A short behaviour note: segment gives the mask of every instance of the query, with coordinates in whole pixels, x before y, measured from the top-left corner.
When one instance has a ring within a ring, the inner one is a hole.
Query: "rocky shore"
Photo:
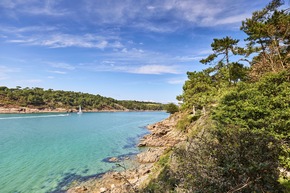
[[[164,152],[170,149],[178,143],[185,140],[185,138],[182,134],[175,130],[175,127],[178,117],[174,116],[170,116],[170,117],[162,121],[149,126],[148,127],[151,133],[143,137],[143,138],[138,145],[140,147],[144,147],[146,150],[143,151],[136,156],[134,161],[136,166],[132,168],[120,172],[116,171],[109,172],[104,174],[101,178],[93,179],[81,183],[76,186],[69,189],[66,193],[114,193],[135,192],[147,183],[150,176],[153,173],[156,163]],[[113,159],[111,160],[116,162],[117,164],[119,160]]]

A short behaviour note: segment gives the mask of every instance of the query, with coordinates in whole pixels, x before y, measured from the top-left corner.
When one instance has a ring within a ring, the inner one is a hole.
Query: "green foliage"
[[[279,181],[284,187],[285,189],[285,193],[286,193],[290,192],[290,179],[282,178],[280,178]]]
[[[170,192],[174,192],[174,190],[179,181],[180,180],[174,177],[175,175],[171,169],[170,170],[169,166],[165,166],[161,171],[156,179],[151,180],[150,183],[143,189],[139,191],[142,193],[159,193]]]
[[[181,180],[178,186],[182,188],[186,192],[210,192],[214,193],[233,192],[281,192],[283,188],[278,182],[279,174],[279,163],[278,159],[281,145],[279,141],[273,137],[262,132],[253,132],[247,129],[229,128],[219,127],[218,129],[209,131],[210,132],[200,137],[197,136],[190,141],[186,148],[177,149],[176,154],[179,165],[177,176]]]
[[[290,83],[288,80],[290,75],[286,72],[282,72],[278,74],[270,74],[258,82],[253,84],[248,84],[242,83],[237,86],[238,87],[228,94],[222,99],[219,107],[214,111],[213,118],[226,125],[237,125],[251,129],[263,130],[268,132],[281,139],[286,139],[290,137],[289,129],[290,127]]]
[[[150,102],[132,101],[119,101],[112,98],[105,97],[98,95],[94,95],[86,93],[65,91],[55,91],[51,89],[47,90],[40,88],[27,88],[21,89],[21,87],[13,88],[9,88],[2,86],[0,89],[0,105],[5,106],[10,106],[15,107],[26,106],[38,108],[49,108],[53,109],[56,108],[77,109],[80,104],[83,109],[90,110],[94,109],[97,110],[159,110],[163,110],[164,106],[163,104]]]
[[[242,30],[249,36],[245,39],[248,41],[248,55],[255,53],[253,60],[251,63],[252,67],[251,74],[252,79],[258,80],[262,75],[268,72],[277,72],[282,70],[289,69],[290,56],[289,53],[290,48],[289,45],[290,34],[289,27],[290,15],[289,10],[281,10],[277,9],[284,3],[280,0],[273,0],[263,9],[259,11],[254,12],[251,18],[249,18],[242,22],[241,30]]]
[[[232,82],[237,83],[239,81],[246,81],[248,78],[248,74],[249,68],[245,67],[242,64],[235,62],[231,63],[230,62],[229,69],[230,77],[231,81],[234,81]]]
[[[216,93],[215,95],[216,87],[216,80],[209,75],[213,71],[210,69],[208,69],[201,72],[187,72],[188,78],[183,87],[183,93],[182,95],[177,97],[177,99],[182,101],[183,102],[182,107],[184,109],[190,109],[194,106],[197,108],[203,108],[201,107],[208,105],[206,104],[214,103],[216,98],[215,99]]]
[[[158,162],[157,163],[159,166],[164,167],[169,165],[170,159],[171,154],[172,156],[172,152],[171,150],[167,150],[160,158]]]
[[[215,76],[215,78],[219,80],[227,81],[230,85],[232,81],[236,82],[240,79],[243,79],[245,75],[244,74],[242,69],[245,68],[242,66],[244,65],[237,62],[230,62],[230,54],[235,55],[240,54],[240,53],[242,49],[237,46],[239,40],[226,36],[225,38],[219,39],[214,39],[213,43],[211,45],[214,54],[209,55],[207,58],[201,60],[200,62],[203,64],[213,63],[215,64],[213,73],[214,72],[215,73],[210,76]]]
[[[280,163],[290,170],[290,162],[289,157],[290,151],[289,144],[290,134],[289,130],[290,126],[290,84],[289,80],[290,74],[284,71],[278,74],[270,74],[262,78],[259,82],[252,84],[239,84],[238,87],[228,94],[224,96],[220,104],[213,114],[213,118],[223,125],[226,126],[235,125],[241,127],[247,128],[253,131],[263,132],[276,138],[284,141],[282,147],[283,151],[280,154]]]
[[[282,4],[282,0],[274,0],[262,10],[253,13],[252,17],[244,21],[241,28],[247,35],[248,44],[246,48],[237,48],[238,40],[227,37],[220,39],[215,39],[211,45],[213,53],[199,62],[206,64],[213,64],[213,66],[200,72],[187,72],[188,78],[183,87],[183,93],[176,98],[183,102],[182,107],[183,113],[176,126],[180,131],[187,131],[191,129],[192,122],[198,118],[188,113],[206,107],[207,114],[211,114],[211,124],[205,125],[196,133],[190,131],[187,133],[194,133],[191,139],[185,143],[184,147],[179,146],[174,152],[177,162],[178,170],[168,167],[165,173],[167,179],[180,179],[172,184],[164,185],[166,179],[160,177],[158,182],[152,182],[153,190],[160,192],[176,191],[181,192],[226,192],[230,193],[237,192],[281,192],[289,190],[289,181],[279,169],[290,171],[290,150],[289,146],[290,138],[290,64],[290,49],[289,42],[290,34],[289,25],[290,17],[289,10],[278,9]],[[230,56],[239,54],[245,57],[233,62]],[[250,64],[249,69],[239,62],[246,61]],[[252,61],[246,58],[253,54]],[[285,187],[284,191],[282,183]]]
[[[183,115],[178,121],[176,125],[176,128],[181,131],[186,131],[190,128],[188,128],[191,123],[193,120],[194,116],[186,114],[187,115]],[[201,115],[195,115],[199,117]]]
[[[166,109],[167,113],[173,114],[179,111],[179,107],[175,104],[174,103],[170,103],[165,106],[165,111]]]
[[[239,41],[240,40],[234,39],[231,38],[231,37],[225,36],[227,37],[220,39],[216,39],[216,37],[211,45],[212,49],[214,52],[214,54],[208,55],[210,56],[206,58],[201,60],[200,62],[204,64],[210,63],[220,55],[222,55],[222,59],[218,60],[221,61],[226,60],[226,65],[230,64],[229,63],[229,55],[231,51],[234,55],[236,53],[235,50],[237,49],[236,46]]]

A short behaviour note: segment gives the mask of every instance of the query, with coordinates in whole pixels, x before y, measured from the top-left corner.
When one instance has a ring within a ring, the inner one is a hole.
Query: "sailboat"
[[[81,106],[79,106],[79,112],[78,110],[77,114],[82,114]]]

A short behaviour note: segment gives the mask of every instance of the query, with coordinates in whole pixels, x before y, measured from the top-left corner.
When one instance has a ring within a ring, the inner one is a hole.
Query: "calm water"
[[[30,193],[59,192],[72,181],[77,180],[83,180],[100,173],[105,172],[113,168],[115,164],[103,161],[104,158],[134,153],[138,152],[136,145],[138,138],[148,132],[144,127],[148,124],[160,121],[169,115],[162,112],[122,112],[118,113],[85,113],[81,115],[73,114],[67,116],[63,114],[4,114],[0,115],[0,193]]]

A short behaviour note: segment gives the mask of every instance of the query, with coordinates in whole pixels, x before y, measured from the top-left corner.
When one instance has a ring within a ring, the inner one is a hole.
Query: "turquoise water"
[[[149,132],[144,127],[149,124],[159,121],[169,116],[163,112],[119,112],[117,113],[83,113],[82,115],[72,114],[68,116],[65,114],[4,114],[0,115],[0,193],[31,193],[60,192],[74,180],[84,180],[111,169],[116,165],[104,161],[105,158],[115,156],[138,153],[138,149],[135,145],[139,137]]]

